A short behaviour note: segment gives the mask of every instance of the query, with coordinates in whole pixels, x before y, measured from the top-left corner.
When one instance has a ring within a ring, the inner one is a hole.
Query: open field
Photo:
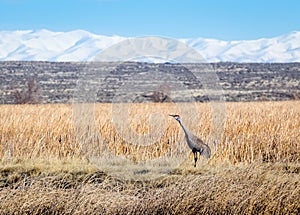
[[[219,127],[223,134],[213,157],[204,165],[193,166],[193,160],[191,156],[180,166],[165,176],[150,180],[128,180],[112,177],[99,166],[90,161],[91,156],[101,155],[104,144],[114,155],[122,155],[135,162],[139,162],[159,157],[183,140],[183,133],[177,122],[167,115],[171,113],[178,113],[178,108],[172,103],[160,103],[130,104],[128,127],[117,128],[113,122],[113,111],[112,104],[95,104],[94,124],[85,124],[85,120],[71,117],[75,106],[65,104],[47,105],[0,105],[1,176],[0,183],[0,213],[9,213],[18,212],[31,214],[46,213],[76,214],[89,213],[110,213],[179,214],[211,213],[228,214],[300,214],[300,186],[300,101],[277,102],[226,103],[225,127]],[[214,141],[210,122],[212,115],[209,103],[196,103],[199,122],[195,124],[191,118],[183,118],[183,122],[200,137],[212,146]],[[137,139],[129,133],[130,129],[137,134],[146,135],[146,139],[138,140],[145,145],[131,144]],[[160,122],[165,125],[162,132],[155,132],[161,128],[152,124]],[[161,121],[159,117],[153,117],[157,112],[165,120]],[[81,127],[76,126],[76,120],[81,122]],[[151,141],[152,145],[147,145],[147,141]],[[82,115],[82,119],[89,119]]]

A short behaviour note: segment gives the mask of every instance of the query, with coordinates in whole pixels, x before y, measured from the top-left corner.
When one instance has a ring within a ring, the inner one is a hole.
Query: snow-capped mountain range
[[[66,32],[54,32],[46,30],[31,31],[30,29],[23,31],[0,31],[0,61],[92,61],[97,54],[101,53],[105,48],[127,39],[126,37],[114,36],[105,36],[93,34],[89,32],[81,30]],[[272,38],[264,38],[256,40],[225,41],[213,39],[200,38],[192,39],[178,39],[182,42],[190,46],[199,52],[207,62],[296,62],[300,62],[300,32],[295,31],[288,34],[279,36]]]

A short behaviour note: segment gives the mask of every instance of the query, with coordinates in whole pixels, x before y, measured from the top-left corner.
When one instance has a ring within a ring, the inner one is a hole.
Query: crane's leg
[[[196,167],[196,163],[198,158],[197,157],[197,152],[195,151],[193,151],[194,155],[194,160],[195,164],[194,162],[194,167]]]

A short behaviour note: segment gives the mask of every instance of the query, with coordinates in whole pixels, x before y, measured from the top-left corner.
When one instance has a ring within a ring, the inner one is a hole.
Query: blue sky
[[[15,0],[0,0],[0,30],[32,30],[47,29],[53,31],[68,31],[80,29],[86,30],[90,32],[109,36],[113,35],[128,36],[145,36],[149,35],[164,36],[176,38],[194,38],[198,37],[211,38],[226,40],[241,40],[256,39],[264,37],[271,37],[286,34],[292,31],[300,31],[300,0],[294,0],[185,0],[141,0],[137,1],[129,0]]]

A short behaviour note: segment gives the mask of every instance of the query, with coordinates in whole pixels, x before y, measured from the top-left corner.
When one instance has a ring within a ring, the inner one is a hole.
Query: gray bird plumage
[[[211,155],[211,151],[208,145],[204,143],[201,139],[194,135],[189,132],[187,128],[183,125],[181,119],[179,115],[169,115],[176,119],[184,131],[186,139],[186,141],[189,147],[192,151],[194,155],[194,160],[195,162],[194,167],[196,167],[196,163],[198,158],[197,156],[197,152],[199,152],[199,154],[204,156],[208,159],[209,159]]]

